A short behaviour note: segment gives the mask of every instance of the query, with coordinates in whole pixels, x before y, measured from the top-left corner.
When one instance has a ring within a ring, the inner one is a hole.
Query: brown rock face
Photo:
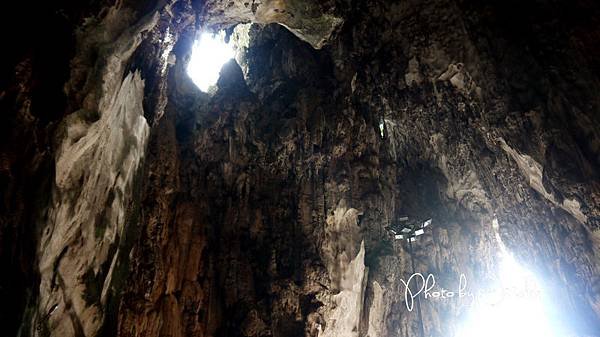
[[[600,336],[600,100],[599,5],[588,1],[484,4],[474,1],[325,1],[180,1],[96,3],[92,6],[48,5],[33,16],[46,22],[50,31],[34,37],[22,32],[10,38],[18,42],[2,69],[0,139],[0,259],[5,275],[0,280],[0,294],[7,304],[0,310],[2,329],[9,336],[357,336],[421,336],[418,312],[407,310],[404,283],[414,271],[435,275],[439,287],[458,289],[463,274],[471,292],[483,291],[496,280],[505,250],[541,280],[555,336]],[[215,92],[201,93],[186,74],[193,40],[202,28],[226,29],[229,35],[239,23],[251,23],[235,58],[224,65]],[[472,306],[462,300],[421,301],[424,336],[459,336]],[[412,246],[412,263],[408,244],[393,238],[387,228],[405,214],[414,219],[434,218],[431,226]],[[58,49],[45,60],[46,46]],[[54,47],[43,37],[58,36]]]
[[[205,3],[203,16],[205,20],[201,25],[228,27],[233,23],[253,22],[260,24],[276,23],[286,27],[299,38],[309,43],[315,48],[321,49],[330,37],[339,27],[343,21],[340,15],[341,6],[332,1],[317,2],[297,0],[237,1],[210,0]]]

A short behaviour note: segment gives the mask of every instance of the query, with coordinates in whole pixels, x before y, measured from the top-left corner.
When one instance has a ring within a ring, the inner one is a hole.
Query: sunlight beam
[[[494,293],[485,295],[483,300],[476,302],[457,337],[503,337],[507,336],[516,337],[545,337],[556,336],[551,322],[548,317],[542,297],[542,290],[535,275],[521,267],[509,253],[502,252],[498,284],[494,285]]]

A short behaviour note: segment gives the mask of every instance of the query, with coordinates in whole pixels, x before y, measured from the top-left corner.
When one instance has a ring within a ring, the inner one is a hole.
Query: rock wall
[[[495,279],[502,244],[525,266],[538,274],[556,305],[552,319],[570,335],[595,337],[600,329],[599,227],[599,123],[598,20],[598,5],[588,1],[482,4],[474,1],[390,2],[366,1],[308,3],[300,1],[230,2],[175,1],[102,3],[87,10],[72,8],[66,30],[74,34],[73,53],[57,56],[71,72],[62,82],[42,76],[40,81],[64,97],[51,117],[33,108],[49,100],[35,95],[35,72],[51,67],[16,55],[14,81],[2,87],[2,107],[11,128],[23,127],[3,134],[0,176],[3,188],[1,240],[2,265],[15,272],[0,288],[16,290],[9,303],[21,309],[7,329],[11,334],[53,336],[417,336],[419,329],[417,313],[406,310],[405,282],[413,272],[407,244],[392,240],[385,228],[402,215],[435,219],[429,231],[413,247],[415,270],[436,275],[438,284],[455,290],[463,273],[474,292]],[[227,28],[253,21],[236,61],[225,64],[214,95],[199,92],[184,72],[195,35],[202,28]],[[468,313],[468,303],[450,300],[422,302],[425,336],[453,336]],[[3,144],[23,140],[24,156]],[[37,192],[50,198],[32,199]],[[24,184],[31,177],[36,186]]]
[[[67,116],[57,131],[58,143],[55,154],[55,174],[51,200],[41,232],[37,254],[40,282],[37,308],[32,317],[31,335],[97,335],[103,323],[103,312],[113,280],[115,266],[120,254],[120,241],[126,234],[126,212],[134,190],[135,179],[144,156],[149,130],[143,111],[144,81],[138,72],[125,74],[125,62],[141,42],[140,34],[156,25],[157,15],[149,15],[133,26],[118,30],[123,23],[114,17],[126,14],[113,7],[99,27],[91,26],[89,34],[106,34],[105,30],[114,29],[113,34],[118,37],[114,42],[106,35],[99,38],[96,44],[86,40],[90,48],[110,48],[105,60],[94,70],[100,74],[88,75],[100,77],[99,87],[93,87],[85,97],[78,91],[83,100],[83,107]],[[82,70],[81,66],[72,68],[74,79],[82,72],[89,73],[89,69]],[[74,63],[83,58],[81,54],[75,57]]]

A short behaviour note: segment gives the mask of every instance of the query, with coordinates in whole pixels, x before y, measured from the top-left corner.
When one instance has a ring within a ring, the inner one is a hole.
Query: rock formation
[[[2,332],[8,336],[370,336],[420,336],[417,312],[407,310],[404,283],[413,272],[408,244],[392,237],[386,228],[404,215],[417,219],[434,218],[431,228],[413,244],[414,269],[433,276],[446,289],[458,289],[463,274],[472,291],[482,290],[497,277],[500,254],[505,249],[542,280],[558,336],[600,336],[600,45],[600,5],[590,0],[487,3],[463,0],[408,1],[216,1],[170,0],[145,2],[133,0],[43,4],[33,9],[22,3],[7,6],[3,23],[10,45],[0,81],[0,262],[4,270],[0,282]],[[236,59],[224,64],[215,92],[199,92],[185,72],[193,41],[201,31],[224,29],[238,47]],[[425,336],[456,336],[469,310],[468,302],[451,300],[421,302]]]

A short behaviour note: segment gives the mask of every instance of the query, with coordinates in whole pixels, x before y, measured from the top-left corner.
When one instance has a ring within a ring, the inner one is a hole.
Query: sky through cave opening
[[[191,57],[187,67],[187,73],[197,87],[204,92],[208,92],[217,83],[221,69],[225,63],[234,58],[235,53],[232,43],[225,41],[225,31],[221,31],[217,33],[205,32],[201,34],[199,39],[193,43]]]

